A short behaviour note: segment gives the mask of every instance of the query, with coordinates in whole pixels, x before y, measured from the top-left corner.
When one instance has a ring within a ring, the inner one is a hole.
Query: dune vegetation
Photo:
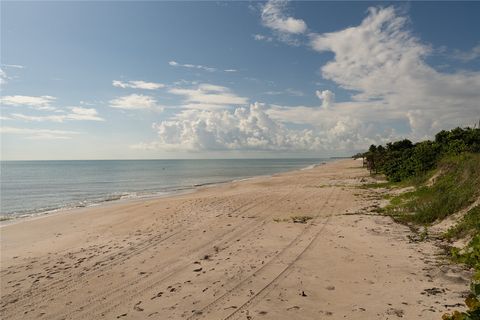
[[[378,210],[382,213],[392,216],[395,220],[410,225],[414,229],[421,230],[419,239],[423,240],[429,237],[429,228],[440,225],[448,219],[447,229],[437,228],[443,231],[435,236],[444,241],[452,260],[467,265],[475,270],[471,286],[471,293],[465,301],[468,310],[462,312],[458,311],[443,316],[443,320],[455,320],[480,319],[480,128],[458,128],[448,131],[442,131],[437,134],[434,141],[430,140],[414,143],[406,139],[377,146],[372,145],[367,152],[354,156],[364,158],[364,163],[373,175],[382,175],[388,180],[375,186],[409,190],[390,197],[390,204]],[[453,245],[460,243],[464,245]]]

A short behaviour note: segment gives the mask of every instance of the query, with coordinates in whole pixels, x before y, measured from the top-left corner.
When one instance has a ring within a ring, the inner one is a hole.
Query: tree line
[[[469,127],[463,128],[458,127],[451,130],[442,130],[435,135],[434,141],[429,140],[413,143],[407,139],[387,143],[385,146],[381,145],[371,145],[367,152],[356,154],[354,158],[363,158],[365,164],[371,173],[381,173],[385,175],[389,181],[396,182],[401,181],[419,175],[423,174],[436,167],[439,160],[443,157],[449,155],[457,155],[465,152],[480,153],[480,128],[473,128]]]

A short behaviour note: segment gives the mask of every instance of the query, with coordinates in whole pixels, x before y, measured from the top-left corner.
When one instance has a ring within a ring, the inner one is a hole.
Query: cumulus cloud
[[[27,137],[25,138],[32,139],[47,139],[45,140],[71,139],[75,135],[80,134],[80,132],[72,131],[61,130],[41,129],[22,128],[14,127],[5,127],[1,126],[0,129],[0,133],[5,134],[10,134],[23,135]]]
[[[7,106],[28,106],[40,110],[54,110],[56,109],[50,105],[57,99],[55,97],[46,95],[42,96],[32,96],[16,95],[11,96],[5,96],[0,98],[0,104]]]
[[[211,107],[216,108],[232,105],[242,105],[247,104],[248,100],[247,98],[239,96],[232,92],[229,88],[222,86],[204,83],[192,88],[171,88],[168,92],[175,95],[183,96],[185,106],[188,107],[196,106],[198,108],[202,107],[207,108]]]
[[[294,116],[299,114],[297,110],[275,106],[268,106],[261,103],[255,103],[247,107],[239,107],[232,110],[186,110],[168,120],[153,124],[153,129],[158,133],[158,140],[151,142],[142,143],[132,146],[137,149],[148,150],[183,151],[197,152],[208,151],[263,151],[280,152],[284,151],[295,152],[324,152],[329,153],[348,152],[357,148],[365,148],[379,139],[372,139],[368,133],[370,127],[366,126],[356,119],[347,115],[333,119],[328,117],[322,122],[312,125],[293,128],[288,125],[296,120],[284,120],[285,112],[290,112]],[[304,114],[311,114],[316,109],[304,107]]]
[[[398,14],[394,7],[370,8],[368,15],[360,25],[331,33],[311,35],[311,46],[318,52],[332,51],[335,57],[321,68],[323,78],[333,81],[343,88],[355,92],[350,102],[342,105],[340,109],[349,109],[357,114],[360,119],[367,122],[372,119],[389,117],[396,118],[397,124],[402,122],[410,126],[412,138],[422,138],[442,128],[468,124],[471,118],[478,117],[478,101],[480,101],[480,73],[459,71],[451,73],[441,73],[426,63],[426,59],[432,51],[430,47],[420,42],[411,32],[408,27],[408,18]],[[359,107],[367,108],[367,113]],[[377,108],[369,108],[370,104]],[[411,120],[415,115],[415,121]]]
[[[281,33],[292,34],[299,34],[303,33],[307,30],[307,26],[305,22],[300,19],[296,19],[292,17],[288,17],[285,13],[285,7],[287,2],[280,0],[270,0],[263,6],[261,14],[262,23],[266,26],[276,31]]]
[[[114,87],[125,88],[141,89],[148,90],[154,90],[159,89],[165,87],[165,85],[161,83],[149,82],[139,80],[133,81],[126,81],[114,80],[113,79],[112,84]]]
[[[322,107],[325,109],[332,107],[335,100],[335,95],[332,91],[328,90],[321,91],[317,90],[316,93],[317,97],[322,101]]]
[[[39,116],[20,114],[22,113],[14,113],[9,115],[15,119],[17,119],[32,122],[62,122],[71,120],[82,121],[104,121],[104,119],[99,116],[97,110],[93,108],[74,107],[70,107],[70,112],[66,114],[55,114]]]
[[[157,104],[157,100],[151,96],[139,94],[133,94],[129,95],[120,97],[110,100],[110,107],[114,108],[130,110],[149,109],[163,110],[162,107]]]
[[[255,102],[248,107],[239,107],[234,110],[211,111],[199,110],[186,110],[179,114],[173,119],[161,122],[152,126],[158,134],[158,141],[139,144],[134,147],[141,149],[156,149],[189,151],[236,150],[270,150],[274,151],[289,150],[312,150],[319,146],[319,141],[310,130],[290,130],[278,122],[272,120],[263,110],[264,105]]]

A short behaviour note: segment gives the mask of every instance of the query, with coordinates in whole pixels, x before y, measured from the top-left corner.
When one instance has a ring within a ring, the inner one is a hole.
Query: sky
[[[309,1],[219,2],[15,2],[1,1],[0,114],[1,159],[7,160],[92,159],[235,158],[263,158],[349,156],[372,145],[405,138],[415,141],[432,138],[439,130],[476,124],[480,115],[480,2],[319,2]]]

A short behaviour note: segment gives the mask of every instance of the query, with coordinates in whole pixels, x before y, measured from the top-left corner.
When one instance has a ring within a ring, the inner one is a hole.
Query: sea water
[[[268,175],[303,168],[324,162],[329,159],[227,159],[223,160],[104,160],[72,161],[1,161],[0,166],[0,213],[3,219],[42,214],[66,208],[84,207],[122,199],[163,195],[192,189],[201,185],[219,183],[262,175]]]

